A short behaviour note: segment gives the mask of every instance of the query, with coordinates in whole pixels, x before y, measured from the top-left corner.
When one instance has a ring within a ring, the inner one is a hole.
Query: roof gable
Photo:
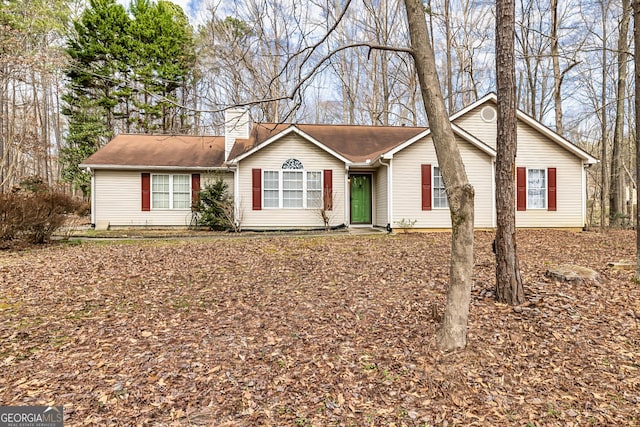
[[[341,125],[282,124],[267,124],[255,124],[249,139],[237,141],[230,155],[231,162],[235,163],[255,153],[268,145],[293,132],[344,162],[349,163],[362,163],[376,159],[392,148],[425,131],[427,128],[415,127],[365,126]]]
[[[173,135],[119,134],[103,147],[84,161],[79,167],[90,167],[96,169],[137,168],[209,169],[222,167],[224,160],[224,137]]]
[[[491,147],[484,143],[474,136],[452,123],[451,122],[453,133],[464,139],[480,150],[484,152],[492,157],[496,157],[496,151]],[[382,157],[387,158],[392,158],[395,154],[416,142],[430,135],[431,133],[430,129],[426,129],[426,130],[401,144],[395,147],[391,150],[383,154]]]
[[[599,161],[587,152],[535,119],[518,109],[517,108],[516,113],[517,119],[531,127],[537,132],[560,146],[574,155],[581,159],[588,164],[594,164]],[[485,104],[490,103],[495,107],[497,104],[497,95],[493,92],[488,94],[449,117],[452,123],[457,119],[468,114]]]
[[[283,130],[277,132],[278,128],[283,125],[274,125],[271,128],[269,124],[254,125],[254,129],[262,129],[262,132],[258,131],[252,133],[251,137],[247,140],[237,141],[230,155],[229,163],[235,164],[245,158],[250,156],[273,143],[290,134],[294,133],[300,136],[305,140],[315,145],[324,151],[344,162],[349,164],[349,160],[326,145],[304,132],[295,125],[289,125]],[[259,140],[266,137],[266,139],[261,141]],[[242,152],[239,150],[245,150]]]

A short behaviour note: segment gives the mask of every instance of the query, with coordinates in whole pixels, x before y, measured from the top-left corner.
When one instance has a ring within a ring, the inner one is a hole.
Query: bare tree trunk
[[[45,181],[49,184],[53,184],[53,177],[51,172],[50,163],[51,141],[51,133],[50,114],[52,107],[50,97],[50,91],[51,81],[48,75],[41,77],[43,98],[42,103],[42,117],[43,125],[42,123],[43,133],[42,138],[44,162],[44,169]]]
[[[629,136],[626,141],[625,158],[622,165],[626,173],[625,202],[625,213],[629,220],[629,226],[634,226],[634,205],[633,201],[637,183],[637,178],[629,170],[629,168],[633,168],[636,151],[635,150],[636,139],[637,135],[634,131],[635,117],[633,114],[634,108],[635,97],[632,91],[630,89],[627,98],[627,110],[629,113],[625,115],[629,132]],[[633,46],[633,40],[630,40],[629,46],[631,50]],[[633,14],[633,6],[632,4],[630,13]],[[631,36],[633,39],[633,34]]]
[[[616,113],[611,161],[609,201],[609,217],[611,226],[620,226],[624,223],[625,203],[625,179],[623,165],[624,113],[625,115],[624,107],[627,83],[628,35],[630,16],[630,0],[622,0],[622,14],[618,42],[617,63],[618,61],[618,75],[616,93]]]
[[[446,78],[447,90],[447,106],[449,114],[451,114],[453,110],[453,73],[451,45],[452,39],[450,21],[450,16],[449,12],[450,0],[444,0],[444,17],[445,29],[446,51],[446,58],[447,74]]]
[[[437,344],[440,349],[446,351],[465,347],[467,340],[467,328],[473,271],[474,207],[474,190],[468,181],[458,146],[449,120],[436,70],[434,51],[429,40],[424,8],[421,0],[405,0],[411,44],[425,108],[429,123],[438,162],[442,172],[450,208],[452,225],[452,244],[450,266],[450,279],[443,322],[437,335]]]
[[[559,20],[558,17],[558,0],[550,0],[551,16],[551,32],[550,36],[553,73],[554,90],[553,94],[555,111],[555,120],[556,132],[562,136],[564,132],[563,127],[563,115],[561,90],[562,74],[560,70],[559,58],[558,35]]]
[[[382,124],[385,126],[389,126],[390,106],[390,97],[391,97],[389,85],[389,61],[387,57],[387,52],[381,52],[381,66],[382,88]]]
[[[378,52],[374,51],[371,55],[371,61],[370,76],[369,78],[372,83],[371,98],[370,104],[368,110],[370,123],[373,125],[378,125],[378,107],[379,85],[377,75],[378,77]]]
[[[54,165],[55,169],[55,180],[60,181],[61,177],[60,156],[62,145],[62,125],[60,97],[60,92],[61,83],[59,79],[54,76],[55,84],[51,87],[52,92],[51,96],[54,103],[54,136],[56,143],[56,161]]]
[[[514,40],[515,36],[515,4],[513,0],[496,0],[496,46],[497,102],[498,111],[497,126],[496,193],[497,227],[495,243],[496,257],[496,300],[503,303],[518,305],[525,301],[524,291],[520,274],[517,253],[515,222],[515,175],[514,177],[517,141],[515,60]]]
[[[4,158],[5,158],[7,148],[5,142],[5,123],[4,119],[6,112],[5,104],[7,99],[6,95],[5,74],[5,65],[0,62],[0,194],[4,192],[5,168]]]
[[[273,7],[273,17],[272,21],[274,38],[274,50],[272,59],[272,75],[276,77],[279,73],[280,49],[280,33],[278,25],[277,7]],[[276,78],[272,80],[272,81],[269,87],[271,97],[275,99],[280,93],[280,80]],[[272,103],[272,116],[271,120],[276,124],[280,121],[279,100],[274,100]]]
[[[600,165],[601,165],[601,178],[600,182],[601,186],[600,199],[600,224],[601,228],[606,227],[606,209],[608,198],[609,179],[607,168],[607,149],[608,139],[606,101],[606,96],[607,92],[606,88],[607,70],[606,64],[607,58],[606,36],[607,32],[607,8],[604,1],[601,4],[603,17],[602,24],[603,43],[602,52],[602,76],[601,99],[601,135],[602,139]]]
[[[635,99],[635,132],[636,136],[635,140],[636,158],[636,192],[637,200],[640,202],[640,171],[640,91],[640,55],[636,54],[634,58]],[[633,32],[634,38],[634,52],[640,52],[640,0],[634,0],[633,5],[633,14],[634,28]],[[636,232],[636,266],[635,279],[640,281],[640,232]],[[640,230],[640,209],[636,209],[636,231]]]

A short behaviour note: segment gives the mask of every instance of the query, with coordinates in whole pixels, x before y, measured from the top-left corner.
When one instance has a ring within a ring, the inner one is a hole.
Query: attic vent
[[[487,106],[482,109],[480,114],[482,119],[486,122],[495,122],[497,118],[497,112],[494,107],[488,106]]]

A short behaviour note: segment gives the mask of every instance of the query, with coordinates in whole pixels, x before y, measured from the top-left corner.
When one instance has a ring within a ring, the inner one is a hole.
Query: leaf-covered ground
[[[640,425],[640,286],[632,282],[633,272],[607,269],[607,262],[635,258],[635,232],[519,231],[518,238],[521,268],[529,303],[516,308],[496,304],[490,293],[495,275],[490,232],[476,233],[476,263],[468,349],[448,355],[436,351],[433,338],[446,296],[449,233],[363,236],[279,237],[270,236],[173,241],[99,242],[55,246],[19,252],[0,252],[0,405],[64,404],[66,425],[362,426],[499,425],[505,426]],[[557,263],[573,263],[598,270],[605,280],[602,284],[564,284],[544,279],[546,268]]]

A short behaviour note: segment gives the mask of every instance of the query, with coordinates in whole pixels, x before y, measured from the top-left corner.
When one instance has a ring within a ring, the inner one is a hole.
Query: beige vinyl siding
[[[107,223],[111,226],[121,227],[134,226],[189,226],[191,219],[191,209],[171,210],[160,210],[142,211],[141,180],[141,171],[94,170],[94,176],[95,206],[93,206],[96,224],[102,222]],[[164,174],[191,174],[190,172],[180,171],[163,171],[159,172],[145,171],[146,172]],[[211,177],[201,172],[201,183],[207,182]],[[224,180],[232,184],[233,180],[231,173],[226,173]],[[234,188],[231,184],[230,191]]]
[[[524,211],[516,211],[516,227],[582,227],[584,223],[582,213],[583,196],[585,191],[582,185],[582,161],[578,158],[557,144],[543,137],[536,131],[524,123],[519,122],[518,133],[518,154],[516,160],[516,166],[532,169],[546,169],[552,167],[556,167],[557,193],[557,211],[550,211],[543,209],[528,209]]]
[[[421,164],[438,165],[434,148],[430,135],[428,137],[413,144],[395,155],[393,161],[393,213],[392,224],[402,220],[411,221],[416,220],[414,228],[451,228],[449,208],[434,208],[429,211],[422,211],[421,194]],[[488,228],[493,227],[493,192],[492,157],[462,139],[457,139],[468,178],[475,191],[475,228]]]
[[[345,175],[345,167],[344,163],[300,136],[292,133],[274,142],[239,162],[238,171],[238,179],[239,197],[237,204],[241,226],[245,229],[269,229],[322,227],[323,223],[319,209],[302,209],[264,208],[260,210],[252,210],[252,169],[257,168],[261,169],[263,173],[268,170],[281,170],[282,165],[287,159],[295,158],[302,163],[305,171],[322,171],[328,169],[333,171],[332,183],[333,199],[333,208],[330,212],[330,226],[345,224],[345,195],[344,191]]]
[[[388,191],[388,168],[385,166],[380,166],[374,175],[373,192],[374,208],[373,217],[374,225],[384,227],[389,223],[388,218],[388,199],[387,195]]]
[[[468,112],[454,121],[454,123],[495,150],[496,149],[497,131],[497,125],[495,121],[491,122],[487,122],[483,120],[480,113],[484,107],[489,106],[495,109],[495,107],[491,102],[480,106]]]

